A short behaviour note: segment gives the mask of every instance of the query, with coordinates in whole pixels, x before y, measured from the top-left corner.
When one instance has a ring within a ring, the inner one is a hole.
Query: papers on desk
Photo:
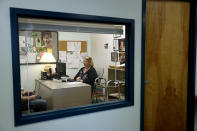
[[[70,85],[81,84],[83,82],[69,82],[66,84]]]

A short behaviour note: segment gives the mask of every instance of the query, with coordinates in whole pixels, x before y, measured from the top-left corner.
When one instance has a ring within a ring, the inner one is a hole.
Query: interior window
[[[104,103],[109,103],[117,101],[125,101],[125,85],[126,74],[125,63],[127,56],[125,55],[127,42],[125,34],[126,27],[124,24],[120,25],[114,24],[105,24],[93,22],[66,21],[62,20],[45,19],[18,17],[18,35],[20,71],[21,94],[21,114],[24,115],[41,112],[45,112],[53,110],[57,110],[88,105],[92,105]]]

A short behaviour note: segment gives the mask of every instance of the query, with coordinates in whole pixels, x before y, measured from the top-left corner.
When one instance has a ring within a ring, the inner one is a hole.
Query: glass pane
[[[115,101],[125,100],[125,50],[126,39],[125,36],[125,25],[117,25],[96,23],[92,23],[72,21],[61,21],[46,19],[20,18],[18,19],[19,25],[19,42],[20,65],[21,87],[21,107],[23,115],[31,113],[68,108],[101,103]]]

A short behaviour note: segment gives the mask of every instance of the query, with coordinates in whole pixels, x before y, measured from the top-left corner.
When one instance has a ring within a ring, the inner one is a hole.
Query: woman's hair
[[[90,56],[87,56],[83,58],[88,61],[88,62],[91,66],[95,66],[94,65],[92,58]]]

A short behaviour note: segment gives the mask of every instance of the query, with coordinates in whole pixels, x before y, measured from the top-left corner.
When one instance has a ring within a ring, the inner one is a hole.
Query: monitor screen
[[[66,63],[56,63],[56,73],[60,75],[61,76],[66,76]]]

